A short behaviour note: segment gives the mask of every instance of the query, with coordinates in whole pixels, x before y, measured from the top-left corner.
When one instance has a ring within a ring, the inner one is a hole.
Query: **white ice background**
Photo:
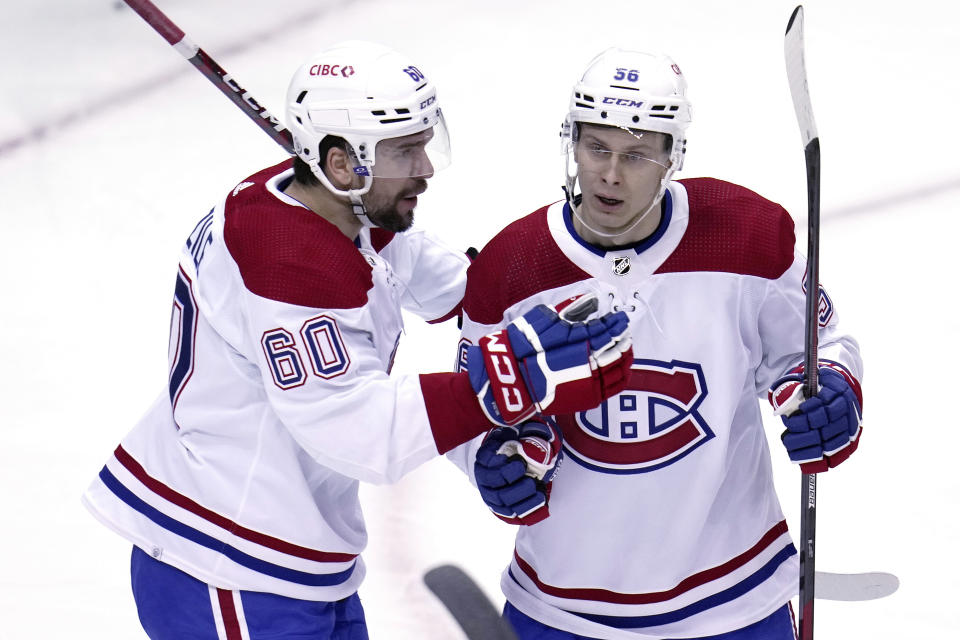
[[[166,338],[178,250],[197,220],[243,177],[282,158],[284,153],[133,13],[114,0],[1,0],[0,5],[0,319],[0,639],[142,639],[129,587],[129,544],[97,523],[80,505],[79,495],[166,380]],[[807,68],[823,154],[821,276],[846,326],[859,338],[865,359],[865,429],[859,452],[840,468],[820,477],[817,569],[840,572],[889,571],[901,577],[901,590],[887,599],[860,603],[817,602],[817,639],[959,638],[960,549],[957,396],[957,268],[960,192],[958,80],[960,8],[937,1],[810,0],[806,5]],[[481,246],[507,222],[560,197],[561,169],[557,135],[572,82],[593,55],[610,45],[667,51],[685,71],[695,109],[684,176],[714,176],[743,184],[805,217],[803,154],[784,72],[782,41],[793,0],[562,1],[296,0],[155,0],[188,34],[278,116],[290,74],[307,55],[339,40],[359,38],[384,42],[406,53],[436,82],[451,131],[455,162],[435,177],[418,210],[418,220],[458,246]],[[440,458],[393,486],[363,488],[370,534],[369,577],[361,589],[373,640],[462,637],[419,579],[425,569],[448,561],[464,566],[500,606],[499,575],[512,553],[512,530],[489,514],[459,471]],[[449,370],[457,335],[455,325],[427,326],[410,317],[396,372]],[[796,536],[800,476],[778,444],[779,424],[768,423],[781,500]]]

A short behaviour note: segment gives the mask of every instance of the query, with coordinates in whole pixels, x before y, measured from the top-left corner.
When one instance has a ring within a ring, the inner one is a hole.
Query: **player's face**
[[[422,132],[397,138],[386,139],[379,142],[376,149],[376,163],[373,169],[374,178],[372,188],[364,198],[368,216],[373,223],[389,231],[400,232],[407,230],[412,226],[419,195],[427,189],[427,179],[433,176],[434,169],[426,152],[426,146],[433,137],[432,128]]]
[[[575,149],[582,199],[579,212],[590,226],[612,234],[628,228],[638,216],[646,212],[658,193],[669,164],[669,152],[664,149],[669,136],[656,132],[633,132],[620,128],[583,124]]]

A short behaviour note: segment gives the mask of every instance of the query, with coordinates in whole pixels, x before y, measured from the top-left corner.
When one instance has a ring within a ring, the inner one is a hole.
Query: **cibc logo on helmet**
[[[313,64],[309,70],[309,75],[314,76],[339,76],[347,78],[355,74],[355,70],[352,65],[328,64]]]

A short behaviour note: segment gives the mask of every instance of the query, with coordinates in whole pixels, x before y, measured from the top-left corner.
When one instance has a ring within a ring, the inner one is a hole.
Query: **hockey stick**
[[[441,601],[470,640],[516,640],[516,635],[476,583],[461,569],[455,565],[445,564],[432,569],[425,574],[423,579],[426,585]],[[895,575],[881,572],[848,574],[821,572],[816,572],[815,579],[820,599],[836,601],[864,601],[882,598],[894,593],[899,588],[899,580]]]
[[[509,624],[500,614],[475,582],[459,567],[448,564],[439,566],[427,572],[423,578],[426,585],[441,601],[463,630],[469,640],[517,640],[516,636]]]
[[[189,39],[182,30],[149,0],[123,0],[132,9],[212,83],[275,141],[289,153],[294,155],[292,135],[267,109],[263,107],[205,52]]]
[[[820,147],[810,99],[804,60],[803,35],[803,7],[797,5],[790,18],[785,32],[784,49],[787,77],[804,147],[807,182],[808,220],[808,242],[806,275],[805,386],[804,392],[808,399],[818,393],[819,268],[819,213]],[[799,596],[799,640],[812,640],[814,624],[816,507],[816,474],[803,474],[801,486],[800,563]]]
[[[426,585],[441,601],[454,618],[469,640],[516,640],[516,635],[476,583],[461,568],[446,563],[428,571],[423,578]],[[847,574],[823,572],[816,572],[815,577],[819,599],[848,602],[873,600],[888,596],[899,588],[899,580],[895,575],[881,572]]]
[[[824,572],[816,571],[815,576],[816,598],[821,600],[844,601],[864,601],[877,599],[892,595],[899,587],[899,579],[893,574],[881,572],[846,574]]]

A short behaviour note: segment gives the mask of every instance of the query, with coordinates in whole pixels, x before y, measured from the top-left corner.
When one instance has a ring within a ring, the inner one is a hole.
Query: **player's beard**
[[[411,228],[414,222],[414,209],[412,208],[406,213],[401,213],[398,208],[400,201],[412,194],[419,194],[426,190],[428,182],[424,179],[415,179],[413,185],[396,195],[388,202],[378,202],[376,197],[368,199],[365,203],[367,217],[376,226],[395,233],[403,232]]]
[[[395,233],[403,232],[412,227],[414,220],[414,213],[412,209],[408,214],[404,215],[398,212],[395,205],[374,210],[367,209],[367,217],[376,226]]]

